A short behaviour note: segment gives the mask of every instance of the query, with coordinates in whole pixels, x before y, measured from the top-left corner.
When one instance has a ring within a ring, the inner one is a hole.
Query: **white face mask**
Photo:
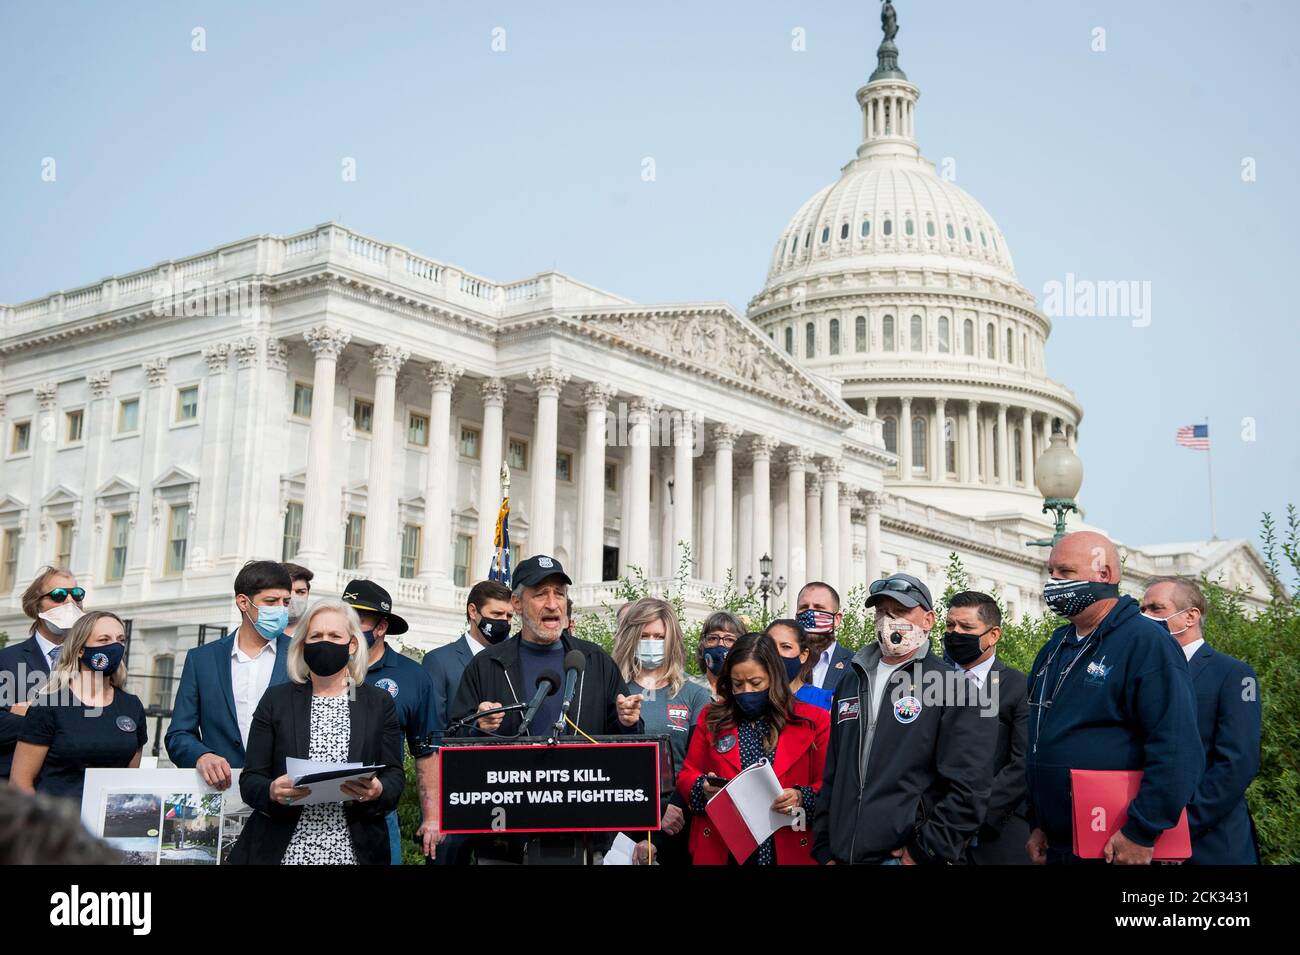
[[[920,648],[927,641],[927,632],[905,619],[887,615],[879,618],[876,622],[876,634],[884,655],[888,657],[897,657],[906,655]]]
[[[308,601],[308,596],[292,596],[288,608],[288,618],[291,623],[298,621],[304,615]]]
[[[1186,610],[1183,611],[1177,611],[1167,617],[1161,618],[1148,613],[1144,613],[1141,615],[1158,623],[1163,623],[1168,630],[1168,621],[1174,617],[1187,612]],[[1177,636],[1191,628],[1190,625],[1176,631],[1169,630],[1171,636]]]
[[[85,614],[72,600],[68,600],[46,611],[38,613],[38,617],[45,622],[52,635],[63,638],[72,627]]]

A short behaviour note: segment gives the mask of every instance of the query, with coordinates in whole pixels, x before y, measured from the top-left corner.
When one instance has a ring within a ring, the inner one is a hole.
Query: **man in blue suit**
[[[292,585],[289,572],[277,561],[250,561],[243,566],[234,582],[235,603],[241,617],[237,632],[187,653],[165,743],[171,761],[179,768],[197,768],[205,783],[224,790],[230,786],[232,768],[242,768],[253,714],[267,687],[287,682],[286,659],[290,638],[285,636]]]
[[[813,684],[831,694],[835,691],[854,653],[837,642],[836,634],[843,621],[840,596],[831,584],[821,581],[813,581],[804,585],[797,596],[797,611],[796,618],[809,636],[813,651],[818,658],[813,670]]]
[[[422,664],[433,681],[436,716],[436,735],[440,737],[445,731],[450,703],[455,697],[463,674],[470,661],[484,648],[501,642],[510,635],[512,611],[510,589],[497,581],[485,580],[475,584],[468,594],[466,607],[467,627],[462,636],[425,654]],[[430,840],[431,856],[436,864],[449,865],[461,864],[466,837],[462,835],[443,836],[437,832]]]
[[[1203,639],[1203,625],[1208,607],[1201,588],[1188,578],[1168,577],[1153,580],[1146,589],[1141,606],[1143,614],[1166,625],[1186,656],[1196,700],[1198,730],[1205,750],[1204,770],[1187,810],[1193,853],[1189,863],[1220,865],[1259,864],[1254,827],[1244,793],[1260,769],[1261,709],[1256,674],[1248,664],[1211,648]]]

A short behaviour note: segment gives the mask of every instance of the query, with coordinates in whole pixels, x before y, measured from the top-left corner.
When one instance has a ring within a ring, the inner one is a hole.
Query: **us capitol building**
[[[288,236],[261,235],[0,310],[0,425],[5,443],[0,491],[0,627],[15,641],[27,633],[18,598],[42,563],[70,565],[94,606],[132,619],[132,674],[169,684],[202,627],[233,624],[232,577],[249,557],[292,559],[315,570],[315,593],[336,593],[354,575],[381,581],[413,626],[405,641],[426,648],[460,634],[467,587],[487,574],[504,461],[511,475],[511,540],[516,554],[553,553],[572,573],[578,607],[600,606],[629,567],[666,579],[689,553],[688,605],[697,613],[726,576],[759,578],[759,557],[769,553],[790,597],[806,579],[828,579],[843,591],[897,569],[942,589],[949,552],[960,554],[977,588],[999,590],[1011,614],[1040,611],[1046,552],[1025,542],[1052,536],[1033,473],[1055,421],[1074,447],[1083,410],[1070,389],[1048,377],[1043,354],[1051,324],[1016,277],[1009,242],[985,208],[921,157],[915,136],[919,89],[906,78],[887,39],[872,77],[856,94],[862,143],[837,180],[808,199],[779,232],[763,286],[743,316],[726,303],[638,304],[556,271],[504,284],[330,223]],[[1157,574],[1207,572],[1266,595],[1267,572],[1250,544],[1235,539],[1126,550],[1130,588]]]

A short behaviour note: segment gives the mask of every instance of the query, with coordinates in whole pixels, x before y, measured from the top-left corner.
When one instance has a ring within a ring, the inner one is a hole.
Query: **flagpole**
[[[1207,471],[1209,487],[1210,521],[1211,519],[1211,540],[1217,540],[1217,534],[1215,516],[1213,475],[1212,474],[1211,443],[1208,425],[1209,421],[1207,414],[1206,418],[1207,458]]]

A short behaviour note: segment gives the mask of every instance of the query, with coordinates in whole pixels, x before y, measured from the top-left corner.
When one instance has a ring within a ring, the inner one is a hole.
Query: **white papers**
[[[734,808],[748,828],[756,843],[761,844],[780,828],[793,825],[793,816],[771,810],[771,806],[779,796],[783,789],[768,760],[762,759],[730,780],[723,790],[729,797]]]
[[[286,771],[295,787],[304,786],[311,790],[310,795],[293,800],[293,805],[306,805],[347,801],[354,798],[343,793],[341,788],[344,783],[373,775],[384,768],[383,766],[367,766],[362,763],[349,762],[343,763],[329,763],[291,757],[286,757]]]
[[[616,836],[609,850],[603,855],[603,865],[633,865],[635,847],[636,843],[624,833],[620,832]]]

